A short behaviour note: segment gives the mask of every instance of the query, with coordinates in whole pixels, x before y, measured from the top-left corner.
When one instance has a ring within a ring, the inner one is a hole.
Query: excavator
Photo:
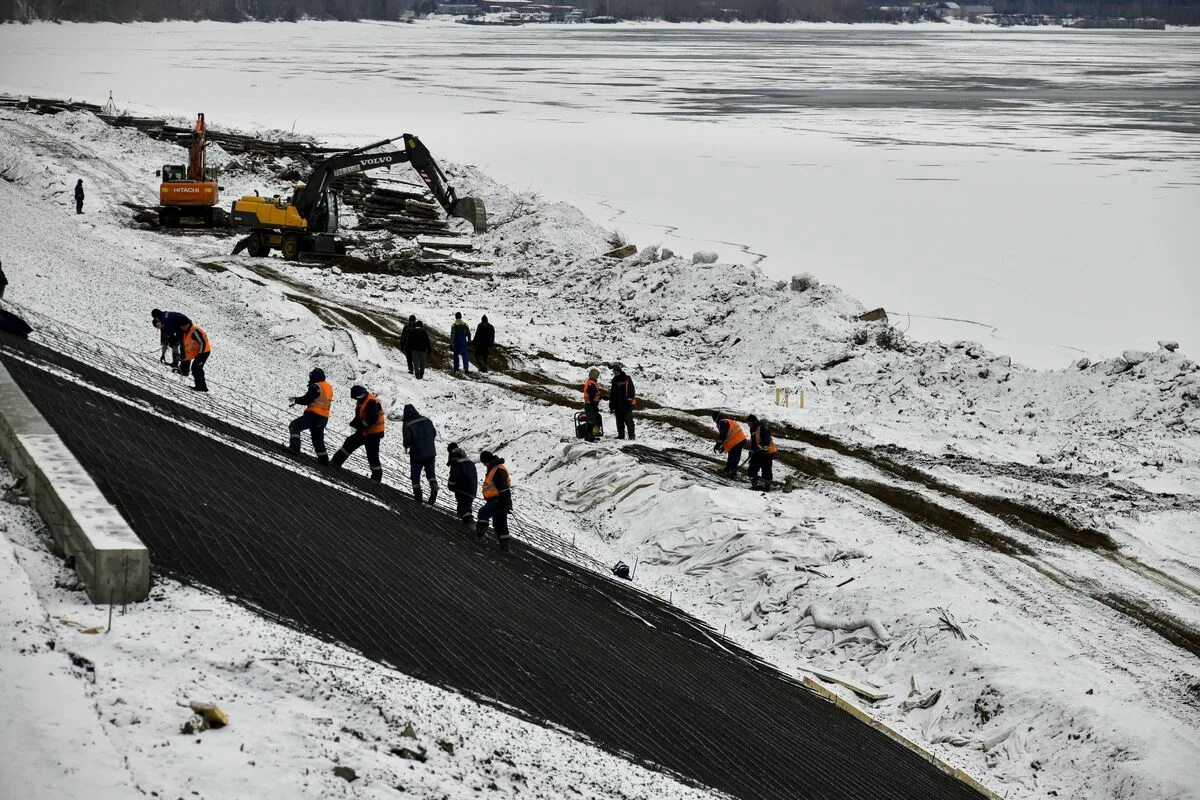
[[[205,153],[207,134],[204,114],[200,112],[189,140],[189,159],[187,165],[164,165],[158,173],[162,179],[159,191],[160,205],[158,211],[160,224],[166,227],[178,227],[185,218],[198,220],[202,226],[209,227],[224,223],[224,214],[216,207],[219,201],[219,190],[215,169],[206,168]]]
[[[411,164],[447,214],[469,220],[478,234],[487,231],[486,212],[482,199],[469,197],[459,198],[428,150],[415,135],[403,135],[332,155],[316,166],[306,181],[296,186],[290,201],[278,195],[269,198],[257,195],[244,196],[232,204],[231,215],[233,225],[251,229],[250,234],[238,243],[233,252],[237,253],[244,249],[252,256],[265,256],[277,248],[286,260],[298,260],[302,253],[337,255],[345,252],[344,245],[334,237],[338,226],[338,200],[331,186],[337,179],[347,175],[407,162]],[[383,152],[369,152],[401,140],[405,149]]]

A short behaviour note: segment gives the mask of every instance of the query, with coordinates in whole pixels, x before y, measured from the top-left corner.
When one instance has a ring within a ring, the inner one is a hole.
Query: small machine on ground
[[[469,197],[459,199],[428,150],[415,135],[404,135],[333,155],[316,166],[306,182],[297,186],[290,199],[254,195],[244,196],[232,204],[231,216],[234,226],[249,228],[251,233],[237,244],[234,254],[244,249],[252,256],[266,256],[273,249],[279,249],[286,260],[298,260],[302,252],[336,255],[344,252],[344,245],[335,239],[338,223],[338,201],[332,185],[339,177],[406,162],[411,164],[447,214],[469,220],[478,234],[486,231],[486,213],[482,200]],[[404,151],[368,152],[399,140],[404,139]]]

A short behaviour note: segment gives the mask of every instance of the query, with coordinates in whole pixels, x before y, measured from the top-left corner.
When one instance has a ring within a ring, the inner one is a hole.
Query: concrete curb
[[[57,546],[73,563],[90,601],[97,604],[145,600],[149,591],[149,551],[119,513],[105,498],[88,473],[63,443],[52,427],[30,401],[4,366],[0,363],[0,455],[7,459],[15,475],[23,480],[34,507],[49,529]]]
[[[804,685],[826,700],[870,726],[919,756],[944,773],[980,793],[988,800],[1005,800],[964,771],[949,764],[921,746],[868,714],[860,708],[846,700],[821,683],[807,676],[803,676]]]

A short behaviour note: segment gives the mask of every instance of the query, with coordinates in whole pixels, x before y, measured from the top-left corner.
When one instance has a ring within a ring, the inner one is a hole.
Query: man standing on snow
[[[774,442],[772,433],[765,420],[760,420],[753,414],[748,416],[747,420],[750,430],[750,456],[748,466],[748,472],[751,482],[751,488],[768,491],[772,488],[773,478],[773,462],[776,457],[777,449]],[[760,486],[758,475],[761,470],[763,478]]]
[[[739,423],[731,417],[724,417],[715,411],[711,417],[717,425],[718,433],[714,451],[718,453],[724,451],[727,455],[727,464],[720,474],[731,479],[736,478],[737,471],[746,438],[745,434]]]
[[[349,424],[356,431],[348,437],[334,456],[331,463],[336,467],[341,466],[358,447],[364,446],[369,464],[371,481],[381,482],[383,473],[379,457],[380,444],[384,434],[386,425],[384,412],[378,397],[360,385],[354,385],[350,391],[351,398],[356,401],[356,409],[354,417]]]
[[[82,181],[82,179],[78,179],[74,191],[74,198],[75,198],[77,214],[83,214],[82,210],[84,198],[84,191]]]
[[[3,298],[6,288],[8,284],[8,280],[3,271],[2,262],[0,262],[0,299],[4,299]]]
[[[627,431],[629,440],[635,440],[635,433],[633,415],[633,409],[636,405],[635,388],[631,379],[619,366],[614,369],[614,377],[610,387],[609,405],[616,422],[617,434],[617,439],[625,439]]]
[[[512,510],[511,487],[511,477],[503,459],[496,456],[487,450],[480,453],[480,460],[485,466],[487,471],[483,486],[484,504],[479,511],[476,526],[477,538],[484,536],[488,528],[488,521],[492,519],[497,536],[500,550],[507,552],[509,548],[508,516]]]
[[[409,334],[408,344],[410,348],[415,379],[423,379],[427,362],[431,349],[431,343],[428,333],[419,319],[410,323],[412,329]]]
[[[585,441],[592,442],[602,436],[602,421],[600,416],[599,405],[602,399],[602,392],[598,383],[600,373],[598,369],[592,368],[583,387],[583,397],[584,409],[588,426]]]
[[[413,328],[416,321],[415,315],[411,315],[403,327],[400,337],[400,348],[404,354],[406,359],[408,372],[414,374],[414,367],[412,355],[412,350],[410,341]]]
[[[182,313],[152,309],[152,324],[160,333],[160,362],[166,363],[166,350],[171,349],[172,356],[171,367],[177,369],[180,359],[180,347],[183,328],[191,323],[190,319]]]
[[[475,465],[457,443],[451,443],[448,450],[448,462],[449,476],[448,487],[456,498],[456,513],[461,522],[469,523],[473,521],[472,508],[478,489],[478,477]]]
[[[319,464],[326,465],[330,462],[325,447],[324,434],[331,412],[333,388],[326,380],[325,374],[322,369],[316,368],[309,374],[309,385],[305,394],[291,398],[291,405],[305,405],[305,410],[301,416],[293,420],[289,425],[289,449],[298,455],[301,451],[301,434],[305,429],[310,431],[313,448]]]
[[[456,312],[455,319],[450,331],[453,351],[453,372],[458,373],[461,358],[463,372],[469,372],[469,362],[468,351],[471,338],[471,332],[468,324],[462,320],[462,312]]]
[[[495,340],[494,327],[489,323],[487,315],[483,315],[481,320],[476,329],[474,337],[475,359],[480,370],[484,372],[488,371],[489,352]]]
[[[435,476],[435,463],[436,455],[435,442],[437,435],[434,425],[428,418],[421,416],[411,403],[404,406],[402,431],[403,445],[410,458],[411,476],[414,498],[418,503],[422,502],[422,489],[420,483],[420,475],[423,470],[430,486],[429,505],[435,504],[438,489]]]
[[[187,377],[190,372],[194,379],[193,390],[201,392],[208,392],[205,374],[205,365],[210,355],[212,348],[210,339],[205,331],[189,321],[181,330],[182,360],[179,366],[179,373]]]

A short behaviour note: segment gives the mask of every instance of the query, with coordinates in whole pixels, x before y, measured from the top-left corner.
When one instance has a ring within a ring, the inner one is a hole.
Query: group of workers
[[[351,386],[350,395],[355,402],[355,413],[349,424],[353,430],[330,461],[325,448],[324,432],[330,418],[334,391],[323,370],[318,368],[310,372],[308,389],[304,394],[291,398],[293,405],[304,405],[304,412],[289,424],[289,450],[300,454],[302,432],[308,429],[319,465],[341,466],[358,447],[364,447],[373,481],[382,482],[383,472],[379,456],[380,444],[386,432],[386,415],[378,397],[361,385]],[[512,511],[511,477],[504,460],[489,451],[480,452],[480,460],[486,470],[482,493],[484,502],[477,515],[473,517],[473,507],[479,487],[476,467],[456,442],[448,446],[449,489],[456,498],[456,516],[467,525],[474,521],[476,536],[483,537],[492,523],[502,552],[509,548],[508,514]],[[431,420],[420,414],[413,404],[406,404],[402,416],[402,442],[410,462],[413,497],[419,503],[435,504],[438,494],[435,465],[437,432]],[[430,486],[426,500],[421,480],[422,474]]]
[[[476,364],[480,371],[488,372],[490,351],[495,341],[495,332],[486,315],[482,317],[473,335],[468,323],[463,320],[462,314],[458,311],[450,329],[450,335],[453,354],[453,373],[457,374],[460,370],[467,374],[470,370],[469,348],[474,345]],[[405,355],[409,373],[418,379],[423,379],[432,348],[429,334],[422,321],[414,315],[410,315],[402,330],[400,338],[400,348]]]
[[[751,414],[745,419],[751,433],[746,433],[738,422],[731,417],[714,412],[712,417],[717,426],[717,439],[713,451],[727,453],[727,463],[721,473],[728,478],[735,479],[744,449],[749,444],[750,456],[747,468],[752,490],[770,490],[773,486],[773,463],[778,453],[772,433],[766,422]],[[633,409],[637,406],[636,390],[632,379],[618,365],[614,370],[608,397],[609,406],[616,423],[618,439],[635,440]],[[600,370],[591,368],[582,389],[584,421],[581,437],[592,443],[603,436],[603,423],[599,406],[605,397],[599,383]]]
[[[761,420],[754,414],[749,415],[746,421],[750,431],[748,436],[739,423],[731,417],[714,412],[712,418],[717,427],[717,435],[714,452],[727,454],[727,463],[721,474],[735,480],[744,448],[749,442],[750,454],[747,470],[752,489],[768,491],[773,486],[773,465],[777,452],[772,433],[765,420]]]
[[[633,381],[620,366],[616,366],[609,391],[609,407],[616,423],[618,439],[635,440],[635,428],[633,411],[637,404],[636,391]],[[586,425],[583,438],[590,443],[603,436],[603,424],[599,406],[603,399],[603,392],[599,386],[600,371],[594,368],[589,371],[588,377],[583,386],[583,400]]]
[[[205,371],[205,366],[210,356],[212,349],[211,341],[204,329],[196,325],[184,314],[177,312],[152,309],[152,325],[160,331],[160,361],[165,363],[168,350],[171,354],[170,366],[184,376],[192,375],[194,381],[193,390],[201,392],[208,392]]]

